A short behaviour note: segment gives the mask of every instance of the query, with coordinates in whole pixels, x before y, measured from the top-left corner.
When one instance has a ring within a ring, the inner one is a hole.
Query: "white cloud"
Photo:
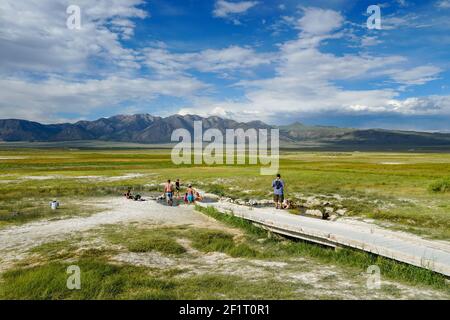
[[[412,13],[408,13],[408,14],[400,16],[394,14],[383,16],[382,15],[381,26],[383,30],[389,30],[405,28],[417,28],[415,29],[432,27],[437,21],[430,20],[419,15]]]
[[[0,22],[0,76],[0,118],[18,118],[31,119],[45,122],[58,120],[61,113],[85,116],[100,108],[110,108],[124,104],[138,104],[148,103],[161,96],[169,96],[188,100],[200,90],[208,89],[207,85],[191,76],[178,74],[168,78],[150,78],[136,74],[135,70],[141,68],[141,52],[127,48],[120,42],[133,36],[135,27],[134,19],[142,19],[150,15],[139,8],[143,0],[79,0],[75,3],[81,8],[81,30],[69,30],[66,25],[68,3],[64,0],[32,0],[24,1],[2,0],[0,4],[1,17]]]
[[[391,76],[396,82],[407,85],[422,85],[426,83],[437,79],[437,75],[443,71],[443,70],[437,67],[433,66],[421,66],[413,68],[404,70],[400,70]]]
[[[287,91],[281,91],[278,95],[274,92],[250,92],[246,100],[238,101],[226,101],[200,100],[195,107],[180,109],[180,114],[197,114],[205,116],[219,116],[244,121],[262,120],[268,123],[275,123],[282,119],[289,121],[294,118],[304,117],[310,115],[320,115],[327,120],[331,117],[341,114],[351,115],[388,114],[410,116],[450,116],[450,96],[446,95],[440,96],[435,95],[422,97],[416,97],[401,99],[396,98],[397,93],[389,90],[377,90],[341,91],[332,87],[320,88],[321,94],[329,94],[329,96],[321,96],[313,92],[307,101],[305,93],[297,94],[291,90],[289,96],[285,96]]]
[[[419,112],[428,113],[434,110],[450,112],[448,107],[437,108],[438,103],[449,102],[445,99],[435,99],[404,100],[398,99],[400,88],[361,89],[357,90],[346,89],[337,83],[341,81],[356,80],[365,81],[381,78],[392,81],[402,86],[419,85],[434,80],[441,70],[434,66],[420,66],[412,68],[402,67],[408,60],[401,56],[373,56],[363,53],[346,54],[341,56],[320,51],[323,41],[341,37],[337,31],[344,22],[339,13],[335,11],[312,8],[307,8],[299,23],[301,31],[297,39],[283,43],[277,53],[275,76],[269,78],[250,81],[240,81],[237,85],[245,90],[245,97],[239,100],[225,101],[199,101],[194,108],[183,108],[183,112],[200,112],[204,114],[224,113],[240,120],[262,119],[273,123],[275,118],[288,118],[292,115],[319,114],[330,116],[334,113],[359,113],[363,112],[378,113],[392,112],[397,113]],[[334,17],[324,26],[308,24],[308,20],[316,23],[324,17]]]
[[[292,27],[296,27],[296,24],[298,20],[294,17],[292,16],[282,16],[274,22],[272,23],[268,26],[268,30],[272,32],[272,35],[278,35],[283,32],[292,29]]]
[[[61,113],[89,116],[93,110],[117,106],[149,103],[162,96],[179,98],[187,104],[179,112],[219,115],[243,120],[266,119],[273,123],[273,116],[321,112],[327,115],[337,112],[385,112],[425,114],[449,113],[449,97],[445,96],[399,99],[400,88],[392,87],[392,83],[402,86],[421,85],[437,79],[442,70],[432,65],[404,67],[408,62],[403,56],[389,55],[384,56],[359,53],[338,55],[320,50],[324,41],[342,38],[340,31],[345,22],[344,17],[337,11],[314,8],[303,8],[301,19],[285,16],[282,27],[297,28],[298,38],[279,44],[277,51],[262,53],[251,47],[234,45],[219,49],[210,49],[194,52],[173,53],[163,42],[143,49],[129,49],[121,43],[134,35],[135,19],[145,18],[149,14],[138,8],[142,0],[101,0],[97,1],[79,0],[82,11],[82,28],[79,32],[66,29],[66,2],[62,0],[31,0],[25,1],[1,0],[0,5],[2,16],[0,23],[0,118],[11,117],[31,119],[47,122],[54,120]],[[208,95],[211,87],[192,76],[192,71],[230,78],[239,76],[254,79],[253,71],[262,66],[269,66],[274,75],[256,80],[241,80],[234,85],[246,93],[240,99],[216,101]],[[230,18],[243,13],[256,5],[255,1],[232,2],[218,1],[216,7],[218,17]],[[346,81],[366,81],[382,78],[380,86],[375,89],[347,89],[340,83]],[[377,38],[367,36],[361,40],[364,47],[380,43]],[[153,70],[153,74],[144,76],[147,68]]]
[[[237,15],[241,15],[245,13],[259,3],[256,1],[240,1],[234,2],[223,0],[217,0],[213,12],[214,17],[223,18],[231,18],[237,25],[240,22],[234,17]]]
[[[14,78],[0,79],[0,118],[16,118],[31,119],[46,122],[55,120],[58,113],[75,113],[81,115],[88,115],[93,111],[100,108],[110,108],[119,105],[124,102],[141,103],[148,103],[158,97],[163,96],[177,97],[187,99],[194,96],[198,91],[206,89],[207,85],[195,79],[181,76],[170,80],[158,80],[143,78],[129,78],[113,76],[100,80],[90,80],[73,82],[58,78],[54,78],[43,81],[33,82]]]
[[[159,47],[155,48],[147,48],[143,51],[145,58],[144,63],[160,75],[171,75],[185,72],[189,70],[196,70],[202,72],[216,73],[224,76],[232,73],[241,72],[247,72],[251,69],[262,65],[271,63],[273,58],[271,54],[262,54],[256,53],[253,49],[236,46],[231,46],[223,49],[209,49],[194,53],[171,53],[168,49]]]
[[[303,17],[298,21],[298,27],[305,33],[313,35],[321,35],[329,33],[341,27],[344,21],[343,16],[339,12],[332,10],[331,10],[312,7],[308,8],[303,8],[304,13]]]
[[[66,0],[31,0],[25,1],[4,0],[0,1],[0,11],[2,15],[0,22],[0,58],[2,62],[0,70],[5,72],[19,69],[23,72],[52,72],[61,73],[65,72],[78,73],[93,71],[94,61],[101,61],[106,65],[125,67],[133,69],[140,67],[136,61],[136,52],[121,45],[119,38],[126,39],[133,35],[135,25],[132,20],[136,18],[145,18],[147,13],[138,8],[143,0],[78,0],[77,4],[81,10],[81,30],[69,30],[66,25],[68,15],[66,11],[68,4]]]
[[[363,36],[361,39],[361,46],[364,47],[375,46],[380,44],[384,42],[378,38],[374,36]]]
[[[389,111],[394,111],[402,114],[411,115],[450,115],[450,96],[443,96],[431,95],[433,96],[419,97],[415,97],[409,98],[402,100],[396,100],[390,101],[388,105],[390,106]]]
[[[436,3],[436,6],[443,9],[447,9],[450,8],[450,0],[441,0]]]

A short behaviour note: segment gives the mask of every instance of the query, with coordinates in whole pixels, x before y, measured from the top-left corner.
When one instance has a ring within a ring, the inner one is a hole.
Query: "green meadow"
[[[105,226],[64,239],[40,245],[29,250],[29,255],[1,274],[0,299],[343,299],[448,298],[450,294],[448,279],[433,272],[354,250],[346,249],[336,251],[300,241],[289,241],[280,237],[267,237],[266,232],[241,219],[198,208],[202,213],[217,222],[219,229],[193,225],[165,227],[155,225],[125,224]],[[144,196],[162,193],[161,183],[169,179],[181,179],[182,184],[192,183],[196,188],[234,199],[270,199],[272,177],[259,175],[260,166],[241,165],[225,166],[176,166],[172,163],[169,149],[108,149],[98,150],[42,149],[13,149],[0,151],[0,230],[36,221],[64,219],[78,216],[87,217],[101,211],[92,205],[92,200],[118,198],[128,188]],[[450,154],[437,153],[314,152],[283,151],[281,155],[280,172],[287,185],[287,197],[295,201],[309,197],[318,197],[339,203],[348,213],[340,219],[365,219],[392,229],[412,232],[428,238],[450,240]],[[365,287],[365,274],[367,267],[374,264],[379,265],[386,282],[378,292],[369,292]],[[66,287],[66,268],[74,263],[83,270],[83,290],[69,291]],[[59,210],[51,211],[48,203],[56,198],[62,204]],[[161,266],[143,265],[139,261],[149,256]],[[118,264],[117,257],[126,258]],[[213,264],[207,259],[219,259]],[[306,278],[296,278],[300,272]],[[291,214],[301,214],[296,209]]]
[[[270,199],[270,188],[273,177],[259,175],[259,166],[240,165],[226,166],[175,166],[171,161],[169,150],[98,150],[18,149],[0,151],[0,227],[55,215],[48,207],[48,202],[55,198],[65,204],[57,214],[66,216],[91,213],[91,208],[83,208],[83,198],[119,195],[129,187],[142,194],[153,191],[163,191],[159,185],[168,178],[180,178],[183,183],[193,183],[197,188],[224,196],[243,199]],[[321,195],[327,198],[338,194],[342,206],[348,209],[348,216],[374,220],[391,228],[396,228],[434,238],[450,239],[450,153],[419,153],[305,152],[287,151],[281,153],[280,172],[287,185],[287,196],[294,200],[298,197]]]

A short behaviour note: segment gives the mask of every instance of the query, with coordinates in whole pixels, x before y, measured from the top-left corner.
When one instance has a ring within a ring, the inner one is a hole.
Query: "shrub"
[[[450,178],[446,179],[444,179],[434,182],[429,186],[429,190],[432,192],[437,193],[441,193],[450,192]]]

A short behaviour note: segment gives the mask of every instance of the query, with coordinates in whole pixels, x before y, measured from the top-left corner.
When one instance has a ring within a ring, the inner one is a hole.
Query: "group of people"
[[[285,194],[286,188],[285,182],[281,179],[281,175],[277,173],[276,179],[272,183],[273,192],[274,196],[274,201],[276,209],[291,209],[291,202],[285,198]],[[174,202],[174,197],[181,198],[180,196],[181,186],[180,179],[176,180],[175,184],[172,183],[170,179],[164,184],[164,194],[163,196],[166,200],[168,205],[173,206]],[[193,188],[192,184],[189,184],[186,189],[183,200],[185,204],[192,204],[198,201],[202,201],[203,199],[199,192]],[[132,195],[131,189],[129,189],[124,195],[127,199],[131,199],[137,201],[141,200],[141,195]]]
[[[281,174],[277,174],[276,179],[272,183],[272,187],[274,191],[274,201],[276,209],[291,209],[291,202],[285,198],[286,184],[281,178]],[[164,194],[168,204],[173,206],[173,202],[174,194],[179,200],[180,196],[181,183],[179,179],[176,180],[175,185],[173,185],[170,179],[165,183],[164,190]],[[190,204],[203,200],[199,192],[194,189],[190,183],[186,190],[184,197],[184,201],[186,204]]]
[[[164,184],[164,191],[163,196],[159,199],[165,199],[168,205],[173,206],[174,202],[174,197],[181,200],[180,194],[181,190],[181,186],[180,179],[176,180],[175,184],[172,183],[170,179]],[[193,188],[192,184],[189,184],[186,189],[183,199],[185,204],[192,204],[197,201],[201,201],[204,199],[199,192]],[[144,201],[140,194],[133,195],[131,188],[128,188],[126,192],[123,194],[126,199],[137,201]]]
[[[180,199],[181,184],[180,179],[176,179],[175,186],[170,179],[164,184],[164,196],[166,200],[168,205],[172,206],[174,202],[174,196]],[[199,192],[193,188],[192,184],[189,184],[184,195],[184,199],[183,199],[185,204],[192,204],[198,201],[202,201],[203,199]]]

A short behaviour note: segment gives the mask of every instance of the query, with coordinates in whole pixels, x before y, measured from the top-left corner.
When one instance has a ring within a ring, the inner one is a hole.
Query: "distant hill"
[[[350,133],[355,131],[355,129],[342,128],[327,126],[308,126],[297,122],[293,124],[286,126],[281,126],[279,127],[281,135],[286,136],[295,141],[302,140],[317,140],[339,138],[345,134]]]
[[[152,116],[148,114],[138,114],[136,115],[120,115],[107,118],[103,118],[93,121],[82,121],[72,124],[67,123],[50,125],[45,125],[35,122],[13,119],[0,120],[0,140],[5,141],[43,141],[48,142],[93,140],[144,143],[169,143],[171,140],[171,135],[174,130],[184,128],[193,134],[194,128],[194,121],[202,121],[204,130],[215,128],[224,133],[226,129],[232,129],[241,128],[245,129],[252,128],[260,129],[264,128],[269,129],[273,127],[258,121],[247,123],[240,123],[233,120],[225,119],[218,117],[211,117],[205,118],[194,115],[175,115],[165,118]]]
[[[287,126],[280,126],[280,134],[298,142],[314,142],[336,148],[342,147],[352,147],[366,149],[378,149],[382,150],[391,149],[419,149],[450,150],[450,134],[446,133],[434,133],[410,131],[375,129],[360,130],[362,129],[341,128],[328,126],[309,126],[299,123],[295,123]]]
[[[226,129],[247,128],[264,129],[279,128],[282,146],[298,147],[309,146],[320,146],[332,149],[352,148],[357,149],[435,149],[450,150],[450,134],[373,129],[364,130],[326,126],[309,126],[299,123],[295,123],[291,125],[275,127],[259,121],[244,123],[215,116],[206,118],[195,115],[175,115],[164,118],[145,114],[121,115],[90,121],[80,121],[76,123],[67,123],[46,125],[31,121],[12,119],[0,120],[0,141],[13,142],[37,142],[104,141],[149,144],[159,144],[170,143],[171,134],[176,129],[183,128],[193,133],[194,121],[203,121],[204,130],[212,128],[218,129],[223,133]]]

